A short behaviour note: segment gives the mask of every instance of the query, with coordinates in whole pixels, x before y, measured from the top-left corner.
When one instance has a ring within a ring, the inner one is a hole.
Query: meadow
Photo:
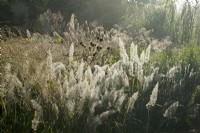
[[[24,36],[16,37],[12,35],[1,40],[1,69],[0,108],[1,112],[0,125],[0,132],[4,133],[11,132],[18,132],[25,133],[29,132],[74,133],[103,133],[101,132],[126,133],[134,132],[139,133],[164,133],[168,132],[173,133],[190,131],[195,132],[200,132],[200,46],[192,42],[181,45],[175,45],[169,36],[161,40],[151,37],[151,32],[142,27],[135,37],[131,37],[117,25],[108,31],[101,26],[91,23],[79,24],[73,13],[69,23],[61,33],[53,31],[60,26],[54,25],[52,29],[52,35],[32,33],[27,29]],[[7,32],[1,31],[2,37]]]

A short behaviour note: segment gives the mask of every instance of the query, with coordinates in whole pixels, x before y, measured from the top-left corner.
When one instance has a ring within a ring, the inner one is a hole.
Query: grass
[[[85,36],[80,40],[71,42],[63,36],[61,41],[57,42],[57,38],[45,35],[33,34],[28,38],[10,38],[6,41],[2,42],[1,71],[3,76],[1,78],[2,85],[0,90],[2,115],[0,125],[1,132],[103,132],[173,132],[186,131],[190,129],[194,129],[199,130],[199,126],[200,120],[198,111],[200,106],[198,101],[196,100],[199,96],[199,82],[200,77],[199,46],[189,44],[178,48],[162,49],[162,52],[151,50],[151,54],[146,50],[147,46],[137,47],[137,43],[132,39],[135,44],[131,44],[129,39],[121,32],[114,29],[104,33],[112,36],[107,39],[101,36],[102,41],[93,34],[95,32],[101,32],[94,28],[88,35],[83,29],[78,29],[81,31],[71,31],[67,38],[72,38],[73,33],[76,37]],[[74,50],[70,50],[73,42]],[[176,54],[178,50],[181,54]],[[179,104],[173,104],[178,102]]]

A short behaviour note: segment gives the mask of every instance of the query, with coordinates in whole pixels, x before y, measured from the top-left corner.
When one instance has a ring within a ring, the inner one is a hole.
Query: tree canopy
[[[71,14],[75,14],[80,22],[83,23],[86,21],[90,22],[95,20],[101,25],[108,29],[112,27],[115,23],[119,25],[129,33],[133,34],[141,28],[143,27],[149,30],[153,30],[153,36],[158,38],[162,38],[166,36],[170,36],[174,40],[179,43],[188,42],[193,38],[197,38],[199,36],[199,30],[198,26],[200,22],[199,17],[199,0],[196,0],[192,3],[188,0],[185,3],[181,11],[176,10],[176,0],[115,0],[0,0],[0,25],[17,25],[22,26],[25,28],[32,29],[36,26],[37,28],[37,22],[39,15],[43,13],[49,9],[53,12],[60,12],[62,16],[64,21],[69,21]]]

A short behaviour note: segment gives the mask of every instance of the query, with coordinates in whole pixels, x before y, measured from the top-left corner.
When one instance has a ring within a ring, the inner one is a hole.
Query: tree
[[[96,20],[98,21],[106,27],[109,28],[116,23],[118,23],[124,13],[125,8],[123,4],[123,0],[100,0],[102,1],[96,0],[24,0],[7,0],[3,2],[5,4],[1,4],[1,8],[2,6],[4,10],[5,11],[0,13],[3,14],[3,18],[0,19],[5,20],[9,20],[11,23],[11,25],[22,25],[26,24],[27,27],[32,27],[40,14],[44,12],[49,8],[52,12],[56,12],[60,11],[64,18],[68,21],[72,13],[75,13],[78,19],[82,22],[87,21],[85,20],[92,21]]]

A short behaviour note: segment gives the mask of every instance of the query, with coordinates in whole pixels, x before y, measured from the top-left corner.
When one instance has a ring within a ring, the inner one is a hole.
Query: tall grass
[[[151,44],[144,49],[139,51],[138,45],[133,43],[127,44],[130,41],[125,34],[115,29],[101,33],[104,29],[95,28],[90,30],[91,26],[85,29],[76,26],[79,25],[73,21],[69,21],[75,25],[67,34],[67,38],[62,38],[64,42],[57,42],[58,38],[37,34],[29,34],[27,42],[17,39],[13,43],[11,38],[10,43],[4,42],[2,47],[5,51],[3,54],[3,76],[1,79],[2,83],[0,91],[2,114],[0,128],[2,132],[134,132],[159,132],[163,131],[172,132],[181,131],[180,126],[187,126],[186,130],[192,128],[200,128],[193,124],[191,128],[187,121],[197,120],[198,113],[193,113],[197,116],[193,119],[188,116],[190,108],[199,109],[198,102],[189,103],[192,97],[199,84],[199,70],[195,60],[190,61],[195,65],[187,64],[188,60],[181,56],[182,62],[166,62],[167,67],[159,63],[155,56],[156,51],[153,53],[154,59],[151,58]],[[106,32],[112,37],[106,38]],[[169,64],[174,63],[174,67]],[[82,36],[82,39],[76,39]],[[106,59],[111,61],[105,61]]]

